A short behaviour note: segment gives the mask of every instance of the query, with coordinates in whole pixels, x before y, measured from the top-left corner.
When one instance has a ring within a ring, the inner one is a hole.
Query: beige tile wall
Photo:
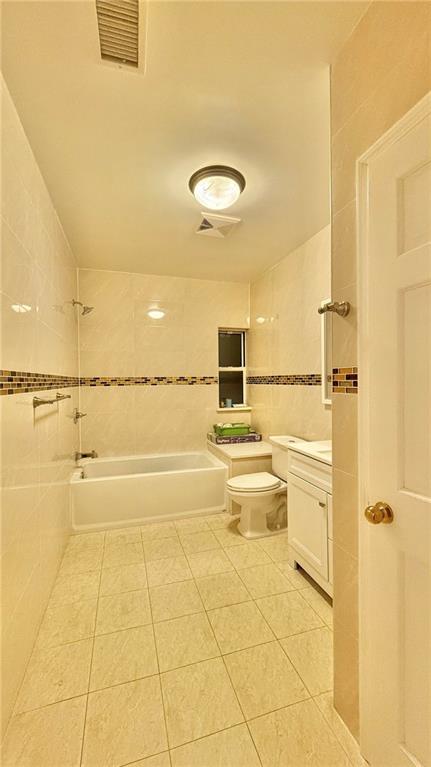
[[[355,166],[357,158],[431,89],[430,33],[431,25],[431,4],[423,2],[372,2],[333,64],[331,73],[332,167],[332,296],[334,300],[349,300],[354,308],[348,319],[334,321],[333,352],[334,367],[357,365],[356,230],[356,205]],[[358,553],[357,534],[359,509],[357,503],[357,396],[337,394],[333,402],[334,515],[334,539],[335,705],[355,736],[359,731],[358,694]]]
[[[312,373],[320,373],[320,319],[317,309],[321,301],[330,297],[330,225],[322,230],[266,272],[250,287],[250,328],[248,348],[248,365],[250,375],[266,375]],[[253,422],[265,435],[272,434],[289,433],[309,439],[325,439],[331,436],[331,409],[321,404],[321,390],[319,386],[258,385],[249,386],[249,400],[253,407]]]
[[[139,274],[79,269],[80,300],[95,307],[92,313],[80,318],[80,344],[81,376],[218,376],[218,327],[244,328],[248,326],[249,312],[249,285],[245,284]],[[83,449],[95,449],[101,455],[112,455],[197,449],[205,447],[207,432],[214,422],[232,418],[217,414],[218,385],[167,385],[169,386],[81,387],[81,409],[87,413],[81,424]],[[166,311],[163,320],[151,320],[146,313],[153,307]],[[236,420],[245,420],[250,416],[241,412]]]
[[[69,478],[78,441],[77,429],[70,418],[77,399],[77,389],[66,389],[74,398],[51,408],[41,408],[33,413],[31,393],[0,397],[2,432],[2,472],[1,549],[2,589],[1,612],[2,636],[2,731],[7,724],[64,548],[69,529]],[[2,204],[1,337],[2,343],[0,368],[10,370],[77,375],[77,322],[75,312],[66,302],[76,296],[76,265],[5,84],[1,80],[2,156]],[[37,392],[41,396],[52,396],[53,392]]]

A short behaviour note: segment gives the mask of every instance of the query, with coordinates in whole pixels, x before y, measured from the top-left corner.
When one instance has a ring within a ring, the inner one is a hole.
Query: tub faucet
[[[90,451],[92,452],[76,452],[75,455],[75,461],[79,461],[83,458],[97,458],[98,456],[97,452],[94,450]]]

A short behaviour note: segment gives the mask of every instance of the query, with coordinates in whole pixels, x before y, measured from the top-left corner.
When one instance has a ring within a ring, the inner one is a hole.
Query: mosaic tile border
[[[80,385],[93,387],[98,386],[132,386],[147,385],[151,386],[164,385],[212,385],[218,383],[218,378],[213,376],[154,376],[150,377],[146,376],[132,376],[130,377],[81,377],[80,381]]]
[[[344,367],[342,368],[333,368],[332,375],[332,389],[333,393],[339,393],[356,394],[358,391],[358,367]]]
[[[288,374],[286,375],[267,375],[257,376],[251,375],[247,377],[247,383],[255,385],[288,385],[321,386],[321,374]]]
[[[74,387],[79,385],[79,378],[52,374],[35,373],[5,370],[0,370],[0,395],[11,395],[20,393],[40,391],[53,389]]]
[[[152,377],[146,376],[114,377],[74,377],[51,374],[4,370],[0,370],[0,395],[11,395],[21,393],[41,391],[53,389],[74,387],[79,385],[93,387],[100,386],[104,387],[115,386],[131,386],[186,385],[212,385],[218,383],[218,378],[214,376],[156,376]]]

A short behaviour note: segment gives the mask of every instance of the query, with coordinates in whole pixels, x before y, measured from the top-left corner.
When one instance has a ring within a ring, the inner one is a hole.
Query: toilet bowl
[[[236,476],[227,480],[226,487],[227,492],[231,499],[241,507],[241,513],[238,530],[245,538],[250,539],[259,538],[284,532],[287,528],[287,485],[283,480],[268,472],[255,473]]]

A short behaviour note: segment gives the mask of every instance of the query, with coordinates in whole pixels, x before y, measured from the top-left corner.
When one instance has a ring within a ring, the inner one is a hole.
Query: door
[[[390,504],[394,517],[391,524],[371,524],[361,512],[360,541],[361,750],[373,767],[431,767],[431,359],[431,98],[427,97],[359,162],[359,206],[361,306],[363,313],[360,335],[360,426],[361,430],[360,465],[362,507],[381,501]]]
[[[327,496],[325,492],[311,484],[289,473],[288,478],[288,520],[289,542],[292,548],[326,580],[328,579],[328,547],[327,540],[328,532],[327,509]]]

